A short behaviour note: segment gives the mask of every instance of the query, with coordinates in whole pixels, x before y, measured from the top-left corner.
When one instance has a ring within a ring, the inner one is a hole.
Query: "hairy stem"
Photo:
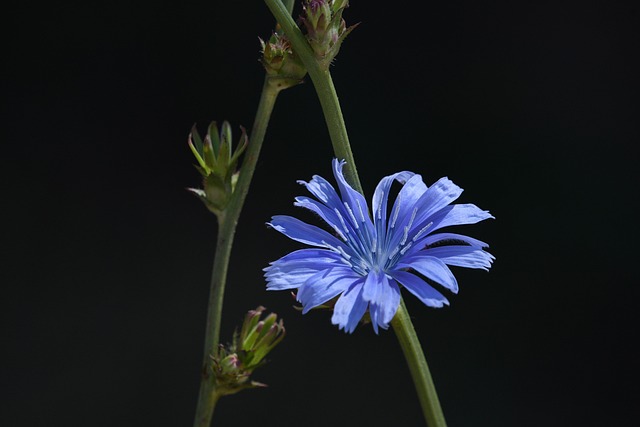
[[[215,378],[211,362],[211,356],[215,353],[219,343],[221,317],[228,266],[236,228],[238,221],[253,175],[270,118],[279,90],[269,82],[269,78],[265,78],[264,85],[246,153],[242,165],[239,178],[228,206],[218,217],[219,227],[210,288],[201,383],[195,418],[194,427],[210,427],[213,412],[219,396],[216,390]]]
[[[295,51],[303,62],[312,80],[322,106],[336,157],[347,160],[346,180],[358,191],[363,193],[357,172],[338,98],[329,71],[320,65],[304,36],[284,7],[280,0],[264,0],[289,39]],[[445,427],[446,424],[423,351],[402,299],[397,313],[391,323],[395,331],[409,367],[423,411],[428,427]]]

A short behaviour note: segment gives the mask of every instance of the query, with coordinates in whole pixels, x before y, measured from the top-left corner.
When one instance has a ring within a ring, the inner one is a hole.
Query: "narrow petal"
[[[380,181],[375,190],[372,200],[372,214],[376,228],[379,237],[384,238],[382,231],[386,230],[387,224],[387,219],[388,199],[391,187],[394,181],[404,184],[415,175],[411,172],[403,171],[385,177]],[[426,184],[424,188],[426,191]]]
[[[426,282],[422,279],[415,275],[401,270],[392,272],[392,277],[405,287],[410,292],[428,306],[438,308],[442,307],[444,304],[449,305],[449,303],[447,299]]]
[[[369,307],[369,311],[373,327],[375,332],[378,333],[378,326],[384,329],[388,328],[390,322],[396,314],[400,301],[400,290],[395,280],[389,280],[385,275],[383,285],[381,288],[381,292],[377,301],[370,302]]]
[[[318,273],[319,269],[305,268],[298,268],[287,271],[282,271],[276,268],[265,274],[265,276],[267,283],[267,290],[279,290],[296,289],[302,286],[308,278]]]
[[[308,278],[320,271],[337,266],[346,266],[341,255],[335,253],[325,249],[303,249],[291,253],[271,263],[268,267],[264,268],[267,285],[267,290],[275,290],[294,289],[303,285]]]
[[[418,202],[428,189],[424,183],[421,176],[416,174],[411,177],[401,189],[398,194],[394,203],[391,213],[389,226],[394,228],[408,224],[413,213],[414,208],[418,206]]]
[[[340,255],[327,249],[315,248],[307,248],[294,251],[282,257],[276,261],[269,263],[272,265],[276,263],[300,261],[302,262],[309,261],[336,262],[344,260]]]
[[[327,206],[333,206],[341,204],[341,200],[335,189],[327,180],[315,174],[309,182],[302,181],[298,181],[298,183],[304,185],[307,189],[310,192],[319,200]]]
[[[385,275],[381,272],[370,271],[367,275],[364,283],[362,296],[365,301],[369,302],[374,301],[378,301],[382,293],[382,289],[387,282]]]
[[[345,228],[339,218],[335,211],[323,204],[308,197],[297,197],[294,205],[300,207],[310,210],[320,216],[327,224],[333,228],[340,237],[346,240],[349,233],[353,233],[353,229],[346,224],[349,228]]]
[[[368,211],[368,205],[363,195],[352,188],[347,182],[343,174],[343,168],[346,163],[345,161],[339,161],[335,158],[332,163],[334,175],[339,186],[342,201],[348,205],[355,215],[359,216],[362,211],[362,215],[360,219],[364,219],[364,223],[371,234],[373,231],[373,226]]]
[[[344,243],[324,230],[312,225],[306,223],[291,216],[279,215],[273,217],[271,222],[267,224],[288,237],[299,242],[313,246],[332,248],[342,247],[344,249],[349,248]]]
[[[443,177],[431,186],[427,190],[416,203],[418,209],[418,213],[416,217],[416,225],[453,202],[460,196],[463,190],[446,177]]]
[[[337,325],[346,332],[352,333],[366,311],[368,303],[362,297],[362,291],[364,278],[361,278],[358,282],[351,286],[347,291],[342,294],[336,303],[332,317],[332,324]]]
[[[471,246],[478,248],[485,248],[490,246],[486,243],[481,241],[467,236],[454,233],[439,233],[437,234],[428,235],[421,243],[425,246],[431,245],[445,241],[449,241],[462,242],[466,243]]]
[[[484,211],[472,204],[457,204],[444,207],[439,211],[423,220],[415,227],[410,238],[415,241],[414,247],[424,247],[424,240],[435,231],[442,228],[450,226],[473,224],[489,218],[494,218],[488,211]]]
[[[345,291],[352,285],[358,281],[361,277],[354,272],[350,268],[338,266],[338,267],[328,269],[317,273],[308,278],[306,282],[300,288],[297,294],[297,298],[303,305],[303,314],[305,314],[310,310],[330,300],[339,294]]]
[[[486,219],[494,219],[494,217],[487,211],[482,210],[473,204],[457,204],[455,205],[447,206],[429,218],[428,221],[434,223],[430,229],[430,233],[438,229],[449,226],[458,225],[474,224]]]
[[[420,253],[440,259],[446,264],[455,266],[479,269],[489,270],[494,259],[494,257],[486,251],[470,246],[450,245],[427,249]]]
[[[444,262],[437,258],[426,255],[422,252],[403,257],[397,265],[397,268],[412,268],[423,275],[455,293],[458,293],[458,286],[456,278]]]

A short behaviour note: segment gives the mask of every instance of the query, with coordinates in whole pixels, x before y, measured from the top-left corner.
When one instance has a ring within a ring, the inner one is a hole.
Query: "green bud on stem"
[[[203,175],[203,189],[187,188],[202,200],[209,210],[218,215],[225,209],[234,190],[238,175],[237,167],[240,155],[244,152],[248,144],[248,139],[245,129],[241,127],[242,135],[234,153],[232,145],[232,133],[230,124],[224,121],[219,132],[216,122],[211,122],[203,142],[194,125],[188,139],[188,144],[198,164],[194,167]]]
[[[235,333],[232,342],[229,346],[220,345],[216,354],[212,356],[212,365],[218,392],[222,395],[233,394],[243,389],[259,387],[264,387],[264,384],[249,380],[254,370],[265,363],[265,357],[275,346],[281,342],[285,335],[285,329],[282,320],[278,321],[276,313],[272,313],[262,319],[265,308],[260,305],[258,308],[247,313],[240,331]]]
[[[284,34],[274,32],[267,42],[260,39],[262,50],[262,55],[261,62],[265,68],[269,82],[280,90],[285,89],[300,84],[307,72],[298,55],[293,52],[290,42]]]

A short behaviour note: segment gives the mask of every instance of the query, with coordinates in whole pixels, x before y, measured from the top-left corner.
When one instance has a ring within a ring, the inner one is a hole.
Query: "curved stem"
[[[347,161],[346,179],[358,192],[363,193],[357,172],[338,98],[329,71],[321,67],[314,55],[313,51],[298,27],[286,11],[280,0],[264,0],[289,39],[294,49],[303,62],[313,82],[322,106],[336,156]],[[446,424],[424,354],[402,299],[397,312],[391,323],[395,331],[409,367],[423,411],[428,427],[445,427]]]
[[[212,370],[211,357],[215,353],[219,343],[221,316],[228,266],[237,223],[250,185],[267,127],[279,91],[266,77],[246,153],[243,161],[239,178],[228,206],[218,217],[219,227],[211,281],[206,328],[202,375],[194,427],[209,427],[219,395],[216,391],[215,376]]]

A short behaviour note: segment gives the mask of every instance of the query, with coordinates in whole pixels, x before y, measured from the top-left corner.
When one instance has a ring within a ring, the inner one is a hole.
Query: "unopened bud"
[[[234,153],[232,145],[232,133],[230,124],[226,121],[222,123],[222,128],[219,132],[216,122],[211,123],[204,141],[200,137],[194,125],[189,136],[188,144],[198,163],[196,167],[203,177],[203,189],[188,189],[201,199],[210,211],[218,214],[225,209],[234,190],[238,175],[237,166],[240,156],[244,151],[248,143],[248,138],[245,131],[241,126],[242,135]]]
[[[348,5],[348,0],[303,0],[303,14],[300,18],[300,20],[306,30],[306,37],[316,56],[322,67],[327,69],[339,51],[341,45],[345,38],[357,25],[347,28],[342,16],[343,11]]]
[[[262,55],[261,62],[265,68],[270,83],[279,89],[283,89],[294,86],[300,83],[306,74],[306,69],[298,56],[292,49],[289,41],[284,34],[274,32],[267,42],[260,39],[262,50]]]

